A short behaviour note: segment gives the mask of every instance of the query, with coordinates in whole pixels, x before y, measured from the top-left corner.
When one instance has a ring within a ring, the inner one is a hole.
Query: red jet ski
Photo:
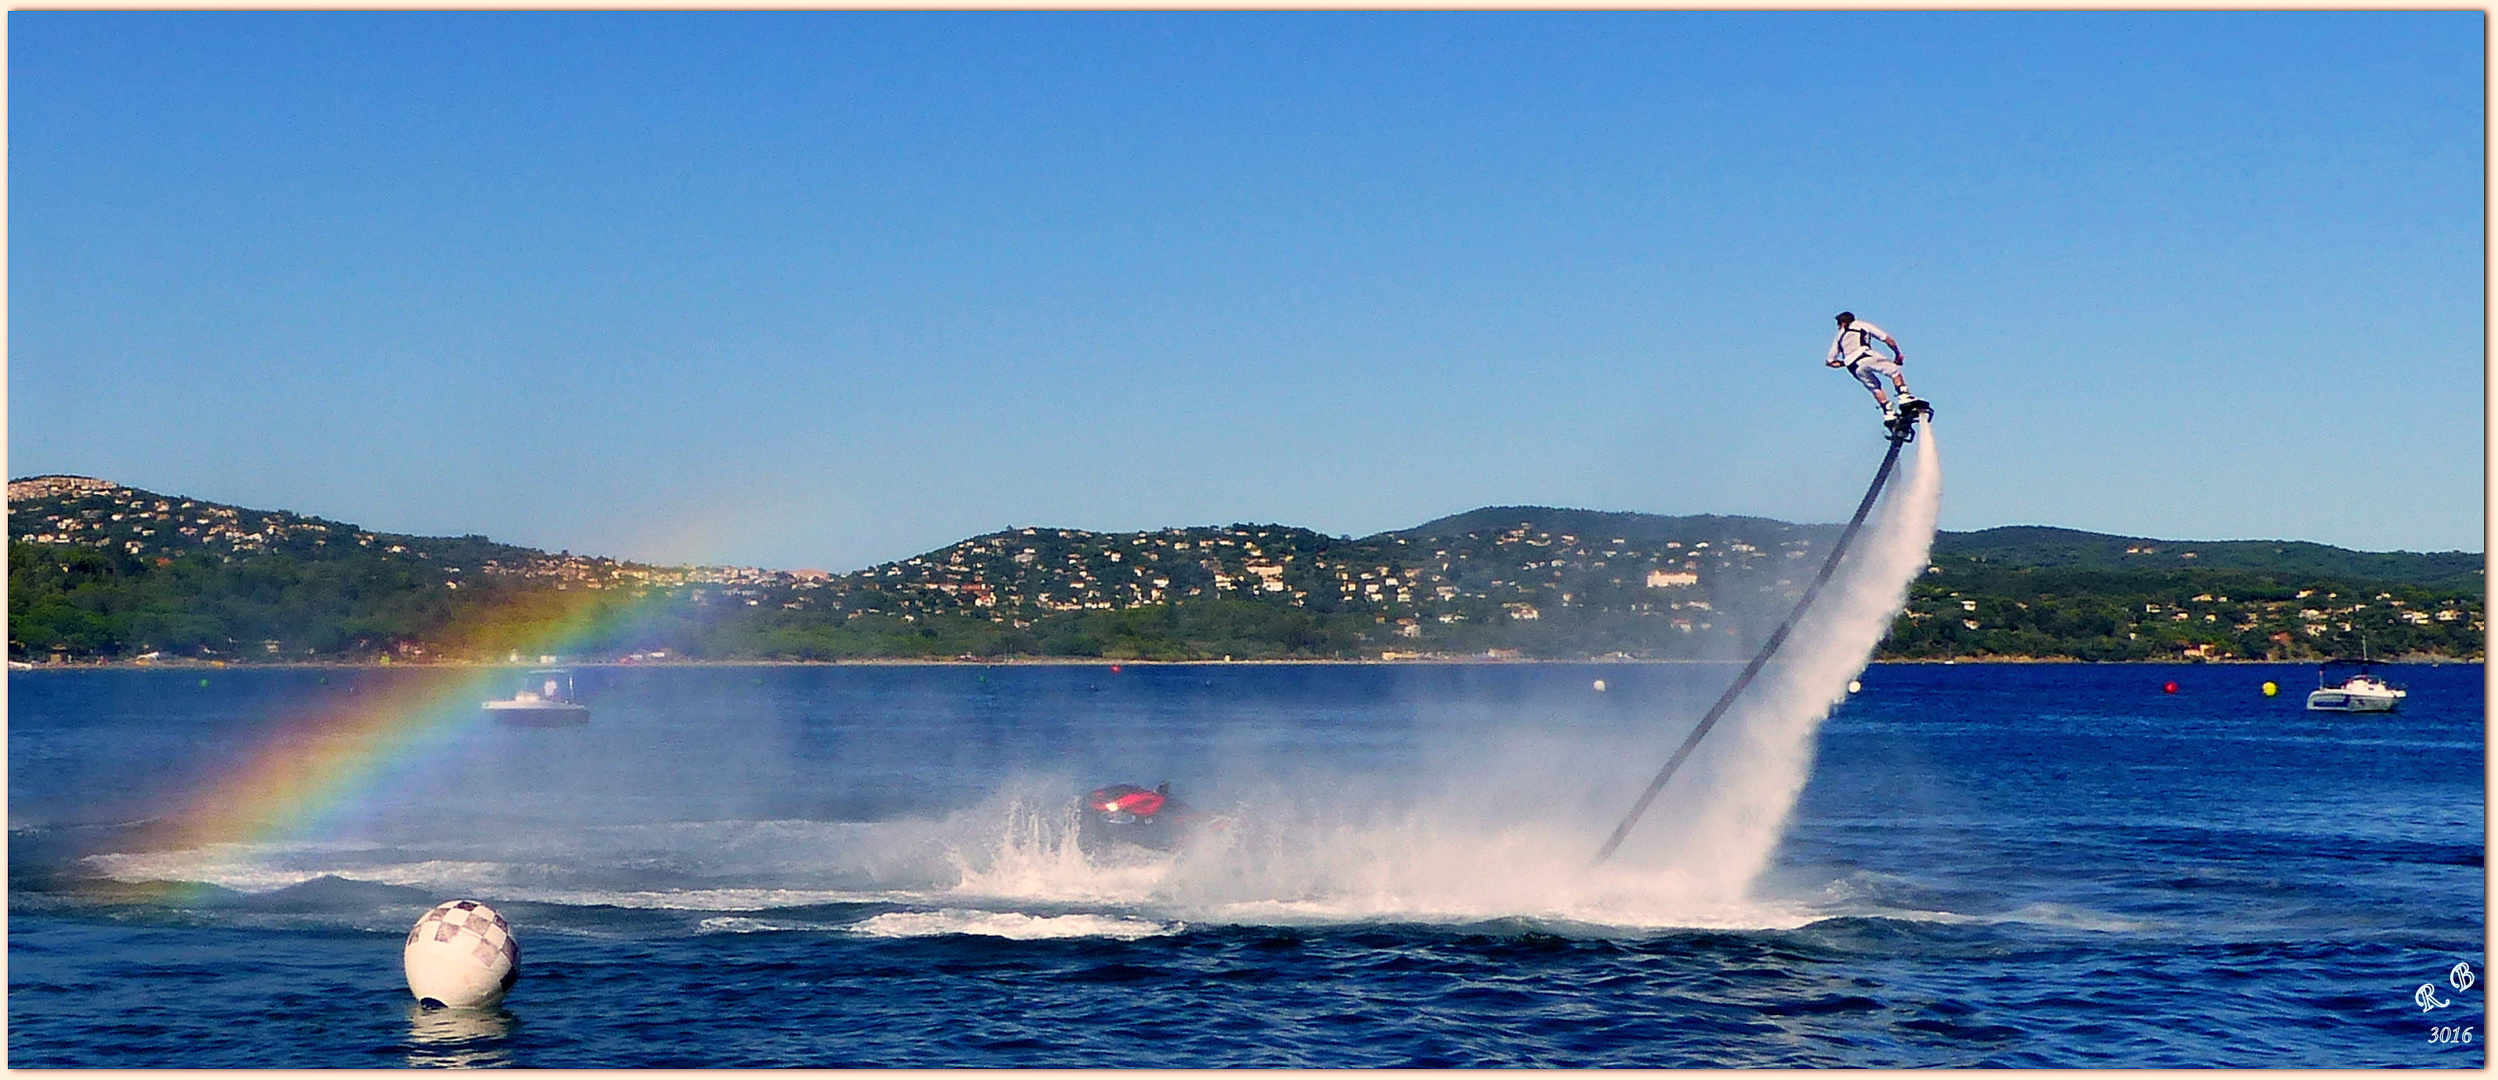
[[[1078,841],[1080,848],[1089,852],[1100,851],[1118,842],[1167,851],[1181,842],[1196,816],[1171,797],[1167,781],[1149,789],[1127,784],[1115,784],[1090,791],[1081,802]]]

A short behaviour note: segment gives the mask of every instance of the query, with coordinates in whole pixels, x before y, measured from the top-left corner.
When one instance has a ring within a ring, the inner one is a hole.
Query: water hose
[[[1761,649],[1694,728],[1655,777],[1598,852],[1596,861],[1601,864],[1611,857],[1679,767],[1786,640],[1794,626],[1835,571],[1891,475],[1911,428],[1903,424],[1890,438],[1889,449],[1852,519],[1842,532],[1820,570],[1787,618],[1775,629]]]

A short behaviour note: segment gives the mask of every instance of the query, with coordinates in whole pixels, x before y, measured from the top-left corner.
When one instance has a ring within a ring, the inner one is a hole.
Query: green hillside
[[[1957,558],[2000,566],[2066,570],[2119,571],[2229,570],[2292,578],[2408,584],[2438,589],[2474,589],[2482,584],[2483,556],[2477,553],[2360,552],[2302,541],[2175,541],[2115,536],[2042,526],[2007,526],[1967,533],[1939,532],[1933,547],[1936,562]]]
[[[1757,517],[1710,515],[1671,516],[1640,513],[1527,506],[1483,508],[1434,520],[1412,528],[1384,534],[1375,539],[1425,540],[1491,533],[1524,525],[1545,533],[1596,538],[1616,538],[1640,544],[1689,543],[1740,537],[1756,544],[1767,541],[1773,544],[1802,537],[1825,542],[1838,534],[1839,525],[1801,525]]]
[[[817,660],[878,657],[1335,658],[1450,656],[1721,658],[1749,653],[1818,569],[1839,528],[1735,516],[1674,516],[1538,507],[1490,507],[1360,539],[1268,523],[1117,533],[1033,527],[994,531],[908,559],[840,575],[730,567],[658,567],[498,544],[481,537],[431,538],[378,533],[328,519],[165,496],[90,479],[53,477],[10,483],[10,655],[15,660],[209,659],[228,660],[498,659],[547,647],[542,628],[560,621],[608,628],[564,645],[581,656]],[[2093,660],[2304,658],[2350,652],[2476,658],[2482,654],[2484,589],[2478,555],[2355,552],[2306,542],[2177,542],[2028,526],[1942,534],[1882,652],[1892,658],[2067,658]]]

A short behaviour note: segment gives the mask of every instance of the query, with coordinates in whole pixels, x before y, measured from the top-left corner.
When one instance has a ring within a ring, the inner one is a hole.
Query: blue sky
[[[219,501],[641,560],[852,569],[1011,525],[1129,529],[1256,520],[1362,535],[1493,503],[1842,520],[1882,449],[1870,397],[1820,360],[1841,307],[1886,326],[1907,349],[1912,387],[1938,404],[1947,530],[2031,523],[2181,539],[2296,538],[2371,550],[2483,548],[2483,14],[2008,13],[1212,14],[14,14],[9,17],[9,475],[72,472]]]

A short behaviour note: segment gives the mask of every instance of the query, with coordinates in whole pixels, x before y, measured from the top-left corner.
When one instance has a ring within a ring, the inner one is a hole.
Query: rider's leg
[[[1882,387],[1882,376],[1871,368],[1860,364],[1849,366],[1849,373],[1868,389],[1886,416],[1891,413],[1891,402]]]

